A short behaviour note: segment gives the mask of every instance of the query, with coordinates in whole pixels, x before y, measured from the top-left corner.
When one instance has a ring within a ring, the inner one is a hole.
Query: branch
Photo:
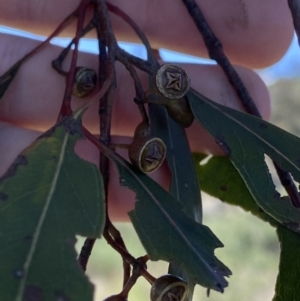
[[[222,44],[219,40],[215,35],[205,19],[200,9],[194,0],[182,0],[194,22],[202,36],[208,51],[209,57],[217,62],[220,66],[225,74],[226,74],[227,78],[235,90],[246,110],[249,113],[256,116],[261,117],[260,113],[257,108],[254,102],[239,76],[224,53]]]
[[[194,22],[202,36],[208,51],[210,58],[216,61],[220,66],[227,77],[228,80],[234,88],[242,103],[248,113],[258,117],[262,117],[249,93],[239,76],[224,53],[222,45],[209,26],[200,9],[194,0],[182,0]],[[283,185],[292,203],[296,208],[300,208],[300,197],[297,188],[294,183],[290,173],[284,171],[277,166],[275,162],[273,162],[276,168],[277,173],[282,185]],[[293,3],[294,7],[298,6],[296,10],[299,14],[299,1],[295,0],[288,0],[290,5]],[[299,17],[297,22],[300,24]],[[287,187],[286,183],[290,183]]]

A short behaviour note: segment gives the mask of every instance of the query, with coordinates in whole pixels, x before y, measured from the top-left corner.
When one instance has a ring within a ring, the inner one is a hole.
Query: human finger
[[[58,116],[65,88],[65,79],[54,71],[51,66],[51,60],[59,54],[62,48],[51,45],[33,57],[22,65],[16,77],[0,102],[0,119],[18,126],[40,131],[44,131],[53,126]],[[112,135],[123,136],[132,136],[136,126],[141,120],[138,110],[133,101],[135,94],[133,81],[124,67],[119,63],[116,64],[117,72],[117,88],[115,92],[112,125]],[[185,64],[181,66],[189,73],[193,87],[201,93],[213,100],[230,107],[241,110],[243,109],[235,92],[218,66]],[[261,80],[254,72],[242,67],[235,67],[241,77],[257,105],[259,110],[264,118],[268,118],[270,111],[270,101],[267,89]],[[25,52],[24,47],[32,48],[38,42],[22,38],[2,35],[1,40],[11,40],[0,44],[0,56],[2,45],[14,45],[11,51],[7,48],[3,51],[3,61],[0,69],[9,68],[16,59],[17,53],[20,57],[20,52]],[[98,103],[94,103],[83,118],[84,125],[95,134],[99,133]],[[219,150],[207,139],[201,140],[202,142],[192,143],[196,141],[194,133],[205,136],[204,132],[196,122],[188,132],[194,150],[201,150],[211,144],[210,151],[215,152]],[[79,56],[78,65],[94,68],[97,59],[95,55],[81,53]],[[143,85],[147,90],[148,75],[143,72],[138,72]],[[74,109],[82,105],[85,100],[74,98],[72,99]]]
[[[204,15],[214,32],[223,44],[225,52],[233,63],[254,68],[260,68],[271,65],[280,59],[290,45],[293,34],[293,27],[291,15],[286,1],[260,0],[241,0],[226,1],[212,0],[208,1],[202,0],[196,0]],[[110,2],[125,11],[140,27],[149,39],[153,48],[165,48],[200,56],[207,57],[207,52],[202,39],[182,2],[182,1],[167,0],[161,1],[157,0],[147,1],[132,0],[128,1],[116,0]],[[81,0],[67,0],[63,1],[55,0],[45,0],[37,2],[32,0],[26,1],[8,1],[0,0],[0,20],[3,25],[14,27],[44,35],[49,35],[67,15],[74,11]],[[112,15],[112,24],[118,39],[134,42],[140,42],[134,32],[117,16]],[[65,31],[65,35],[73,35],[75,26],[71,26]]]

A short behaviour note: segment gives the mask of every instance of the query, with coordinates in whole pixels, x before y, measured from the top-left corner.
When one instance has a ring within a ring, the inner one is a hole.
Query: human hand
[[[285,52],[291,41],[293,33],[293,26],[287,3],[280,1],[232,1],[220,4],[219,1],[208,1],[198,0],[199,5],[212,28],[223,44],[225,52],[232,63],[237,64],[236,69],[249,91],[263,117],[267,119],[270,114],[270,102],[267,88],[256,74],[248,68],[264,67],[276,62]],[[60,53],[61,48],[50,45],[23,64],[13,82],[0,102],[0,175],[4,173],[18,154],[44,131],[53,126],[58,116],[65,86],[65,79],[57,74],[51,67],[51,62]],[[126,12],[132,17],[148,37],[153,48],[165,48],[205,57],[207,52],[200,35],[181,1],[168,0],[162,1],[126,1],[116,0],[111,2]],[[33,0],[24,2],[0,1],[0,19],[2,24],[45,35],[50,34],[59,23],[71,12],[75,9],[80,1],[69,0],[63,1],[39,1],[38,5]],[[118,87],[115,94],[112,133],[114,143],[130,143],[133,132],[140,119],[138,112],[133,100],[135,94],[132,80],[123,66],[116,64]],[[240,102],[221,70],[216,66],[185,65],[182,66],[189,74],[193,88],[213,100],[236,109],[243,110]],[[39,42],[19,37],[1,34],[0,53],[1,59],[0,74],[4,73],[19,59],[35,47]],[[112,167],[109,195],[112,204],[110,212],[112,218],[123,219],[133,206],[134,193],[119,186],[116,170]],[[192,150],[217,154],[221,153],[217,146],[196,121],[187,131]],[[112,16],[113,25],[117,38],[124,41],[139,42],[132,30],[119,18]],[[76,147],[76,152],[82,157],[96,164],[98,160],[98,150],[87,141],[83,140]],[[96,103],[85,115],[83,119],[84,124],[92,133],[97,134],[99,127],[98,108]],[[97,56],[81,52],[78,61],[79,66],[95,67]],[[164,166],[155,175],[155,179],[166,188],[168,184],[168,170]],[[73,108],[80,106],[83,100],[73,98]],[[139,72],[144,85],[147,86],[147,75]],[[66,35],[73,36],[75,27],[66,30]]]

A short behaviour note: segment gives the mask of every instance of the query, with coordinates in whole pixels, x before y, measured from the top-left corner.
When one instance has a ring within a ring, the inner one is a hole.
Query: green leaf
[[[219,199],[227,204],[238,206],[251,213],[261,219],[268,222],[274,226],[278,226],[280,224],[259,207],[250,193],[242,178],[236,169],[227,157],[221,156],[215,156],[211,158],[204,164],[199,164],[208,156],[201,154],[194,154],[193,156],[199,181],[201,184],[201,189],[208,194]]]
[[[77,262],[74,246],[76,241],[75,235],[94,237],[99,237],[103,231],[105,217],[104,198],[102,180],[96,166],[81,159],[74,152],[74,145],[81,138],[80,131],[80,119],[67,118],[39,138],[28,148],[21,153],[0,181],[0,242],[1,246],[0,267],[0,283],[1,299],[18,301],[25,300],[93,300],[93,286],[85,275]]]
[[[197,119],[202,125],[215,139],[217,143],[227,155],[241,175],[252,195],[257,203],[265,212],[284,225],[294,231],[299,232],[300,226],[300,209],[295,209],[287,197],[281,197],[276,190],[267,166],[264,160],[264,154],[266,154],[274,160],[283,170],[291,172],[295,180],[300,182],[300,154],[298,150],[300,149],[300,139],[261,119],[244,113],[239,112],[213,102],[197,92],[193,90],[188,93],[188,97],[192,111]]]
[[[195,167],[186,135],[185,130],[169,116],[166,109],[161,106],[153,104],[149,104],[149,112],[151,131],[154,135],[160,138],[165,142],[167,150],[166,158],[171,172],[171,183],[169,191],[182,205],[185,213],[197,222],[202,222],[202,208],[200,190],[196,173]],[[184,270],[183,265],[177,262],[171,262],[168,273],[179,276],[186,280],[189,286],[189,298],[191,301],[193,294],[194,284],[188,272]]]
[[[164,107],[150,104],[149,106],[151,125],[153,128],[153,134],[161,139],[165,142],[167,149],[167,160],[171,173],[171,179],[170,192],[183,206],[185,213],[196,221],[201,223],[202,219],[202,210],[200,188],[198,183],[197,176],[193,159],[185,131],[181,126],[168,116],[167,110]]]
[[[300,238],[299,234],[293,232],[281,225],[275,220],[260,209],[249,192],[243,180],[237,171],[231,163],[226,157],[212,157],[207,163],[200,165],[199,163],[207,156],[202,154],[194,154],[194,158],[197,169],[198,178],[201,183],[202,190],[211,195],[218,198],[226,203],[239,206],[265,221],[269,222],[273,226],[277,227],[277,232],[281,245],[281,249],[279,269],[279,273],[277,278],[276,293],[273,301],[298,301],[300,293],[299,289],[300,279],[299,281],[300,258]]]
[[[184,265],[185,270],[190,274],[194,282],[209,288],[221,291],[227,286],[227,282],[223,277],[231,274],[230,270],[214,256],[214,249],[223,246],[209,228],[194,221],[183,212],[181,204],[159,185],[146,175],[134,170],[132,166],[122,158],[107,149],[101,150],[117,165],[119,172],[121,184],[136,192],[138,202],[135,203],[135,209],[129,213],[131,220],[140,239],[149,255],[151,260],[164,260],[169,262],[174,260]]]
[[[300,280],[299,276],[300,262],[300,238],[298,234],[290,231],[282,226],[277,227],[277,232],[281,245],[281,249],[279,269],[279,273],[276,284],[275,295],[273,301],[298,301],[300,294]]]
[[[19,69],[19,68],[23,62],[23,60],[20,60],[8,70],[5,74],[0,77],[0,101],[16,75]]]

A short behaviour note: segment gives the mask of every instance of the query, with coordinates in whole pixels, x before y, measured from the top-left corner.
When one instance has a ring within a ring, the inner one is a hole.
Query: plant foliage
[[[214,255],[215,249],[224,246],[209,228],[202,224],[202,209],[200,189],[229,204],[239,206],[276,228],[281,246],[280,264],[274,301],[299,299],[299,278],[300,224],[299,193],[293,180],[300,182],[300,139],[261,119],[249,95],[222,50],[220,44],[202,15],[200,10],[192,0],[182,0],[205,40],[210,54],[222,67],[243,102],[248,113],[242,113],[218,104],[188,86],[189,80],[185,77],[185,71],[174,65],[165,65],[166,75],[163,74],[147,39],[135,23],[121,10],[103,0],[82,0],[78,8],[53,32],[57,34],[69,24],[70,19],[77,18],[78,24],[76,34],[72,41],[52,63],[53,68],[66,78],[66,89],[56,124],[20,153],[0,180],[0,241],[1,247],[0,268],[0,284],[1,300],[29,301],[34,300],[93,300],[93,286],[84,273],[95,240],[103,236],[115,251],[122,255],[123,285],[121,292],[107,299],[124,301],[139,277],[143,276],[152,284],[156,280],[147,269],[146,260],[163,260],[170,263],[169,273],[182,277],[186,284],[189,289],[188,300],[192,299],[195,284],[221,292],[227,287],[231,270]],[[170,187],[167,191],[140,170],[132,159],[132,164],[118,154],[115,146],[110,143],[110,134],[114,91],[117,85],[115,61],[121,62],[131,75],[136,92],[134,100],[140,111],[143,122],[147,127],[140,136],[135,135],[134,139],[138,139],[137,157],[143,164],[160,165],[161,149],[166,145],[166,160],[171,176]],[[127,249],[124,240],[110,219],[107,208],[110,176],[109,167],[110,161],[117,166],[121,184],[136,193],[135,208],[128,214],[147,254],[135,259]],[[206,164],[199,165],[206,155],[192,155],[184,128],[194,118],[209,132],[227,157],[212,157]],[[148,59],[144,61],[133,56],[119,48],[112,30],[108,10],[125,20],[140,37],[148,52]],[[80,80],[76,63],[79,39],[92,29],[96,29],[99,42],[99,74],[98,85],[91,81],[90,74],[95,72],[81,66]],[[91,103],[87,102],[76,112],[72,112],[71,105],[72,91],[83,89],[77,97],[93,92],[99,96],[100,138],[93,135],[81,123],[82,116]],[[99,167],[84,160],[75,155],[74,146],[81,139],[88,139],[100,150]],[[47,45],[48,39],[18,62],[0,78],[0,98],[4,97],[6,92],[23,62]],[[273,159],[280,179],[289,196],[281,197],[273,182],[265,160],[265,155]],[[149,74],[149,90],[144,90],[135,68],[139,68]],[[76,234],[87,238],[79,256],[75,251]],[[62,68],[63,62],[73,45],[71,69],[66,73]],[[183,291],[177,288],[176,293],[168,289],[161,292],[169,299],[181,300],[179,294]],[[89,7],[95,11],[90,21],[85,23],[85,13]],[[168,93],[162,94],[160,85],[154,83],[158,76]],[[183,95],[176,95],[184,83],[187,88]],[[146,144],[155,136],[160,144]],[[191,117],[187,123],[182,117]]]

